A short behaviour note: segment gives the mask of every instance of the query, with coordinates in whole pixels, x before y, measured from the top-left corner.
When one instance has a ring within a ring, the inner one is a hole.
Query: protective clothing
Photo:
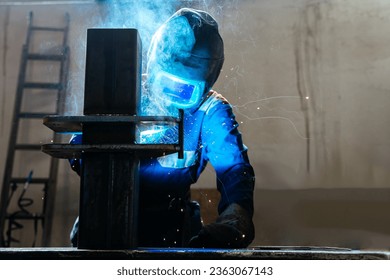
[[[184,8],[175,13],[167,22],[160,27],[154,35],[148,53],[147,73],[148,77],[148,83],[152,92],[157,95],[158,98],[168,100],[175,106],[181,108],[188,108],[196,106],[207,94],[218,77],[224,61],[224,52],[223,41],[218,31],[218,25],[214,18],[207,13],[202,11]],[[169,81],[175,86],[169,90],[163,90],[170,87],[164,87],[168,84],[161,81]],[[177,87],[179,81],[181,86]]]
[[[253,208],[254,172],[247,155],[247,149],[242,140],[231,106],[223,96],[210,89],[216,80],[223,64],[223,43],[218,31],[217,23],[211,16],[204,12],[188,9],[182,9],[172,16],[159,30],[153,38],[149,54],[146,88],[143,93],[149,101],[143,104],[144,113],[153,115],[152,106],[144,106],[154,104],[153,95],[165,96],[162,100],[170,99],[167,108],[184,108],[184,159],[179,159],[177,153],[155,158],[141,158],[139,174],[140,189],[139,230],[139,245],[157,247],[178,247],[182,246],[203,247],[241,248],[248,246],[254,237],[254,227],[252,222]],[[196,182],[209,161],[213,167],[217,176],[216,184],[221,196],[218,206],[219,217],[214,224],[203,226],[200,221],[199,205],[190,198],[190,186]],[[156,133],[158,142],[177,135],[177,127],[160,128]],[[167,77],[181,86],[174,87],[168,80],[165,93],[159,75]],[[71,164],[73,169],[79,172],[80,161],[72,160]],[[205,82],[200,94],[195,92],[195,86],[202,86],[196,81]],[[70,143],[81,143],[81,135],[75,135]],[[186,108],[194,93],[198,100]],[[171,49],[175,44],[177,48]],[[181,88],[186,86],[194,88]]]
[[[247,149],[243,143],[231,106],[222,96],[214,91],[210,91],[209,95],[201,107],[195,112],[184,111],[184,159],[178,159],[177,153],[155,158],[149,158],[141,160],[139,175],[140,175],[140,215],[139,219],[140,237],[140,244],[147,246],[185,246],[193,236],[195,232],[191,230],[188,236],[182,237],[181,225],[186,219],[186,208],[191,208],[188,204],[190,186],[197,181],[208,162],[212,164],[217,176],[217,187],[222,196],[217,210],[221,214],[231,205],[236,204],[245,211],[236,211],[237,221],[245,220],[233,235],[234,239],[238,236],[245,236],[238,242],[226,242],[222,244],[216,243],[213,247],[245,247],[252,241],[254,234],[252,221],[253,205],[254,172],[247,155]],[[228,210],[229,214],[222,214],[214,227],[208,227],[207,233],[201,232],[202,237],[212,234],[213,230],[219,232],[226,226],[218,226],[225,224],[224,220],[232,220],[232,210]],[[75,135],[70,143],[81,143],[81,135]],[[233,228],[240,222],[228,223]],[[197,212],[192,205],[191,212]],[[187,218],[194,216],[190,214]]]
[[[215,223],[208,224],[201,229],[199,233],[190,240],[189,247],[207,248],[211,247],[226,248],[240,248],[248,246],[248,240],[253,240],[254,236],[254,229],[253,224],[246,210],[236,203],[231,204],[220,214]],[[247,236],[248,233],[251,236]]]

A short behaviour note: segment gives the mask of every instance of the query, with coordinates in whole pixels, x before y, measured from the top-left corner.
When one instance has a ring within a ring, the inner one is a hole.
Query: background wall
[[[256,174],[255,211],[256,238],[252,245],[307,245],[389,249],[390,239],[390,173],[390,112],[387,107],[390,102],[390,81],[389,77],[390,45],[390,2],[382,0],[322,0],[286,0],[172,1],[63,1],[8,1],[0,0],[0,146],[0,178],[3,174],[16,86],[21,47],[24,42],[29,11],[33,11],[37,23],[44,25],[62,25],[64,12],[70,13],[70,35],[71,59],[67,101],[67,114],[80,114],[82,110],[86,29],[90,27],[135,27],[140,29],[144,51],[148,46],[150,37],[156,28],[178,8],[187,6],[207,10],[217,18],[225,44],[225,65],[215,88],[232,103]],[[78,210],[78,177],[70,171],[66,161],[61,161],[52,246],[69,246],[68,234]],[[43,143],[51,142],[50,133],[40,122],[25,124],[21,137]],[[33,166],[35,175],[47,171],[42,159],[30,154],[16,162],[14,171],[25,177],[32,167],[23,165],[27,162]],[[215,186],[214,170],[209,166],[193,190],[204,198]],[[43,94],[27,102],[25,106],[50,106],[53,102]],[[43,69],[31,69],[29,74],[47,78],[53,71],[53,65],[48,65]],[[49,40],[37,44],[37,48],[49,51],[57,46]],[[217,199],[211,194],[210,207],[217,205]],[[29,239],[21,233],[21,238]]]

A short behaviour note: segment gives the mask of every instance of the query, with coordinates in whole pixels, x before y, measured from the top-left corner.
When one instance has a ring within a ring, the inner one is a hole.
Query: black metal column
[[[138,178],[138,171],[139,159],[136,153],[119,153],[109,152],[101,153],[85,152],[82,156],[81,186],[78,248],[87,249],[129,249],[137,246]],[[86,67],[84,105],[84,114],[102,116],[123,115],[134,116],[138,113],[141,79],[141,44],[137,30],[133,29],[89,29],[87,36]],[[135,124],[129,124],[108,123],[102,124],[83,124],[83,144],[93,145],[100,144],[135,144]]]

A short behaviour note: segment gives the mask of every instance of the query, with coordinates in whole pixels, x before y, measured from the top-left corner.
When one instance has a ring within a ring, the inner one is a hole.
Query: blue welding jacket
[[[185,110],[184,119],[184,159],[179,159],[177,153],[155,158],[141,159],[139,176],[141,201],[157,201],[164,197],[184,197],[192,184],[196,183],[200,175],[209,161],[216,172],[216,185],[221,194],[218,210],[220,214],[230,203],[238,203],[252,215],[253,211],[254,172],[247,155],[247,149],[238,130],[238,124],[232,111],[231,105],[219,94],[214,91],[210,91],[209,95],[197,111]],[[72,136],[71,144],[81,144],[81,134]]]
[[[154,191],[165,190],[167,194],[180,190],[188,191],[191,185],[195,183],[209,161],[217,174],[217,187],[221,194],[221,199],[218,210],[222,212],[230,203],[238,203],[251,214],[253,213],[253,199],[254,173],[247,155],[247,149],[243,143],[241,135],[238,130],[238,125],[233,114],[231,105],[219,94],[211,90],[208,97],[196,112],[185,111],[184,118],[184,159],[178,159],[177,153],[154,159],[145,159],[141,161],[140,174],[141,187],[152,191],[152,195]]]
[[[177,153],[155,158],[141,159],[139,172],[140,192],[140,218],[141,244],[156,246],[166,246],[156,241],[151,241],[156,235],[160,238],[158,233],[159,229],[162,237],[171,228],[176,229],[178,222],[184,218],[175,214],[165,212],[176,198],[180,200],[188,200],[190,186],[195,183],[209,161],[216,172],[216,184],[221,196],[217,212],[222,213],[230,204],[237,203],[249,212],[251,218],[253,214],[253,204],[254,172],[247,155],[247,149],[238,130],[238,124],[232,111],[231,105],[219,94],[211,90],[202,105],[196,111],[184,110],[184,159],[179,159]],[[81,143],[82,135],[78,134],[73,136],[70,143],[77,144]],[[75,170],[79,172],[75,160],[71,160],[71,165],[76,166]]]

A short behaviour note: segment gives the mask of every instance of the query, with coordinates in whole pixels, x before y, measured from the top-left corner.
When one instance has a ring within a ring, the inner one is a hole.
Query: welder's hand
[[[245,209],[239,205],[234,203],[227,207],[223,213],[218,218],[216,222],[205,226],[200,230],[199,234],[191,239],[189,243],[189,247],[202,248],[245,248],[251,243],[254,237],[254,226],[251,218]]]

